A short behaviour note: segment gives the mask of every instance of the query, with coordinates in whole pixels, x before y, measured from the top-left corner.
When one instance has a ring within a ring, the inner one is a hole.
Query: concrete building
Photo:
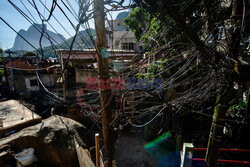
[[[110,49],[123,50],[127,50],[140,51],[140,45],[136,40],[135,36],[134,36],[133,32],[129,31],[128,27],[125,24],[123,20],[110,20],[108,21],[107,34],[109,35],[108,44],[108,48]]]
[[[20,95],[34,92],[42,90],[41,89],[41,84],[42,84],[46,87],[50,88],[54,86],[55,82],[55,76],[54,78],[55,69],[58,65],[57,64],[48,62],[49,61],[39,59],[38,62],[36,56],[32,56],[30,57],[6,57],[4,61],[4,65],[6,73],[6,81],[10,91]],[[36,72],[37,70],[39,78],[39,80],[36,73]],[[37,61],[39,65],[38,67],[37,65]]]

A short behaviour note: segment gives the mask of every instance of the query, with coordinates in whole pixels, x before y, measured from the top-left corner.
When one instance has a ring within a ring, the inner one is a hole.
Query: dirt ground
[[[118,138],[118,139],[116,142],[116,157],[117,167],[153,167],[157,166],[157,161],[150,156],[144,148],[144,145],[147,143],[142,138],[133,136],[132,134],[127,134],[129,135],[124,135]]]

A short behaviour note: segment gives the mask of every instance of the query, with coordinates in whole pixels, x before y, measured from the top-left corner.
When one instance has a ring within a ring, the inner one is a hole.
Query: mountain
[[[93,41],[92,42],[93,38],[95,41],[95,30],[91,28],[90,28],[79,32],[76,38],[72,48],[75,49],[81,49],[94,48]],[[72,37],[63,42],[59,45],[56,45],[56,49],[70,49],[70,46],[73,40],[73,37]],[[53,48],[50,46],[48,47],[43,48],[43,50],[45,57],[55,57],[55,54]],[[118,20],[122,20],[128,16],[129,12],[122,12],[118,14],[115,20],[118,21]],[[125,25],[121,25],[118,27],[121,27],[122,31],[127,29]],[[109,37],[110,36],[106,35],[107,42],[108,44]]]
[[[95,38],[95,30],[91,28],[84,30],[79,32],[77,35],[72,48],[75,49],[81,49],[94,48],[93,41],[91,40]],[[70,49],[71,44],[73,40],[73,37],[72,37],[57,45],[55,45],[55,49]],[[44,56],[47,57],[55,57],[54,48],[53,50],[52,46],[48,46],[50,47],[45,47],[43,48]]]
[[[95,30],[91,28],[89,28],[79,32],[76,37],[75,41],[73,45],[73,49],[80,49],[85,48],[83,49],[92,48],[94,47],[92,39],[93,41],[95,37]],[[73,37],[72,37],[68,39],[67,39],[65,44],[65,42],[60,45],[63,45],[63,48],[69,49],[72,42],[73,41]]]
[[[95,30],[91,28],[90,28],[79,32],[76,38],[72,48],[75,49],[81,49],[94,48],[93,41],[91,40],[95,40]],[[34,25],[30,27],[27,31],[23,30],[20,30],[19,33],[38,49],[40,48],[39,43],[41,33],[36,29],[42,30],[42,25],[38,24],[34,24]],[[62,35],[58,35],[48,30],[47,29],[46,24],[44,27],[45,31],[47,31],[50,37],[54,39],[52,41],[55,46],[55,49],[70,49],[70,46],[73,40],[73,37],[70,38],[66,40]],[[14,46],[10,49],[13,50],[24,50],[33,51],[34,49],[28,44],[19,36],[17,36],[15,40]],[[43,53],[45,57],[54,57],[56,56],[54,52],[54,50],[49,41],[44,36],[42,42],[43,49]],[[122,12],[117,15],[116,20],[121,20],[127,17],[128,16],[128,12]],[[108,35],[106,35],[107,41],[108,43]]]
[[[33,24],[33,25],[29,27],[27,31],[26,31],[22,29],[19,32],[19,34],[25,38],[28,41],[36,48],[40,48],[39,43],[39,42],[41,35],[42,30],[43,28],[45,33],[46,32],[42,39],[42,41],[41,43],[43,47],[50,46],[50,41],[46,38],[49,35],[53,43],[57,43],[59,44],[65,40],[65,39],[62,34],[57,34],[47,29],[47,25],[44,25],[44,27],[40,24]],[[13,46],[11,49],[12,51],[21,50],[33,51],[35,49],[31,46],[24,40],[18,35],[17,35]]]

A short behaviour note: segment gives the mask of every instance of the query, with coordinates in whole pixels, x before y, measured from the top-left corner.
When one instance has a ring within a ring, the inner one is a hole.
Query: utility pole
[[[9,54],[9,58],[8,56],[9,60],[9,64],[11,79],[11,91],[15,93],[16,89],[15,87],[14,72],[12,66],[12,56],[11,55],[13,52],[9,50],[5,52],[5,53]]]
[[[94,0],[94,13],[95,27],[97,38],[96,44],[98,59],[98,77],[104,81],[105,81],[110,78],[109,71],[109,69],[107,59],[104,58],[105,56],[102,57],[101,53],[102,49],[106,49],[106,35],[105,24],[104,17],[105,19],[104,8],[104,4],[103,0]],[[112,162],[114,159],[114,142],[112,126],[111,128],[110,124],[112,121],[112,111],[111,107],[112,97],[112,93],[110,89],[101,89],[100,87],[100,91],[102,110],[102,123],[104,142],[106,161],[107,166],[110,167],[112,166]]]
[[[209,167],[216,167],[218,166],[217,161],[218,161],[219,149],[221,147],[223,136],[224,121],[225,115],[229,107],[229,103],[227,103],[231,100],[232,94],[231,96],[232,90],[231,86],[227,91],[227,93],[223,96],[225,97],[218,96],[216,102],[217,104],[220,100],[220,102],[216,107],[215,105],[214,111],[213,118],[211,126],[210,132],[207,149],[206,156],[206,162]]]
[[[62,84],[63,90],[63,95],[65,99],[66,99],[67,92],[66,94],[67,88],[66,77],[64,63],[63,59],[63,55],[64,54],[60,53],[60,59],[62,74],[62,80],[63,84],[62,82],[63,86]]]
[[[217,96],[216,104],[217,104],[214,109],[214,111],[212,123],[210,131],[210,135],[209,137],[206,155],[206,164],[210,167],[216,167],[219,165],[217,164],[219,152],[219,147],[221,147],[223,136],[224,120],[226,113],[229,108],[229,103],[232,99],[233,81],[227,77],[224,76],[222,80],[222,84],[227,82],[230,86],[226,91],[224,95]],[[240,0],[233,0],[233,5],[231,19],[231,27],[229,28],[228,39],[227,50],[227,54],[233,57],[234,58],[238,56],[238,52],[240,41],[239,25],[239,19],[237,19],[238,14],[243,12],[239,12],[239,10]]]

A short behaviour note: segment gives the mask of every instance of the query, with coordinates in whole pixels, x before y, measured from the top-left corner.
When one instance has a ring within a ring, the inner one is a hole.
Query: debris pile
[[[75,140],[82,145],[84,145],[80,138],[79,134],[83,134],[86,128],[81,124],[71,119],[55,115],[49,118],[44,120],[40,123],[34,126],[31,126],[24,129],[7,137],[0,139],[0,145],[9,145],[12,153],[18,153],[28,148],[34,148],[34,154],[37,158],[38,162],[44,166],[65,166],[63,167],[79,166],[78,161],[77,154],[75,146]]]

